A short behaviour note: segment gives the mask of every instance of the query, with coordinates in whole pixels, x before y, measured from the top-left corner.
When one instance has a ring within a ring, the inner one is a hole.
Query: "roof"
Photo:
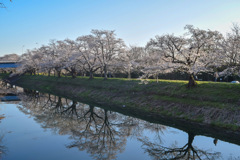
[[[0,68],[17,68],[18,65],[15,63],[1,63],[0,61]]]
[[[18,61],[0,61],[0,63],[18,63]]]
[[[19,96],[14,95],[16,96],[10,96],[0,97],[0,101],[19,101],[21,100],[17,97]]]

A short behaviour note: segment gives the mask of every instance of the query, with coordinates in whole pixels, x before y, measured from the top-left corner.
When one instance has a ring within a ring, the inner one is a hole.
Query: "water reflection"
[[[28,115],[34,116],[36,121],[41,124],[42,128],[51,129],[54,133],[62,135],[69,135],[71,140],[70,144],[66,144],[66,148],[77,148],[81,151],[86,151],[94,159],[116,159],[118,154],[123,152],[125,149],[127,138],[134,137],[138,139],[138,141],[142,143],[142,148],[149,154],[152,159],[217,159],[221,156],[219,152],[212,152],[207,150],[199,149],[193,145],[195,135],[190,132],[188,134],[188,142],[183,146],[178,147],[177,142],[169,146],[164,146],[162,138],[167,127],[159,124],[148,123],[142,120],[128,116],[124,116],[118,113],[110,111],[106,109],[101,109],[92,105],[88,105],[67,99],[48,94],[43,94],[36,91],[24,89],[24,94],[21,95],[22,105],[18,107],[22,112]],[[155,136],[154,140],[151,140],[142,133],[147,130],[154,134]]]
[[[2,159],[2,157],[5,153],[6,155],[6,150],[7,150],[5,146],[4,146],[2,141],[3,141],[4,136],[2,134],[0,137],[0,159]],[[5,118],[3,115],[0,115],[0,122],[1,124],[1,120]]]
[[[124,151],[127,140],[127,137],[134,136],[140,136],[144,129],[145,128],[157,133],[160,132],[161,134],[163,130],[167,128],[163,125],[151,124],[145,122],[128,116],[124,116],[115,112],[112,112],[106,109],[101,109],[91,105],[87,105],[59,97],[48,94],[42,94],[38,92],[29,90],[25,90],[25,94],[21,96],[23,105],[19,106],[20,110],[26,114],[34,116],[36,121],[41,124],[42,128],[50,128],[56,133],[63,135],[70,135],[71,143],[66,145],[67,148],[77,148],[82,151],[83,150],[87,151],[93,159],[116,159],[118,154]]]
[[[166,146],[161,145],[161,143],[154,142],[148,141],[150,140],[146,137],[142,139],[139,138],[139,139],[143,144],[143,146],[146,152],[154,159],[182,159],[191,160],[200,159],[198,160],[205,159],[209,159],[207,160],[215,159],[219,159],[221,154],[220,152],[213,152],[205,150],[199,149],[197,147],[193,146],[193,143],[195,135],[190,132],[188,134],[188,142],[183,146],[177,146],[177,142],[176,142],[169,147],[164,147]]]
[[[20,101],[20,100],[17,95],[17,92],[18,94],[20,88],[13,85],[11,85],[2,81],[0,81],[0,102],[2,101],[6,102],[7,101]]]

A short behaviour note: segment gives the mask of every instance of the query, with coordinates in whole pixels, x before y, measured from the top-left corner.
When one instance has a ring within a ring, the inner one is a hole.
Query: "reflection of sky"
[[[57,159],[59,160],[64,159],[69,159],[73,160],[78,159],[91,159],[88,154],[84,151],[80,151],[76,148],[67,149],[66,145],[70,143],[69,135],[60,135],[56,134],[50,129],[45,129],[41,128],[41,124],[39,124],[34,121],[34,117],[27,116],[21,112],[17,109],[15,104],[0,104],[0,110],[2,115],[3,113],[6,117],[0,124],[0,129],[4,136],[3,144],[8,148],[7,159],[10,160],[22,159],[27,160]],[[150,141],[155,143],[160,144],[159,140],[155,132],[145,129],[142,134],[138,137],[134,136],[129,136],[127,139],[127,143],[124,151],[117,156],[118,159],[141,159],[145,160],[150,158],[147,153],[144,153],[141,142],[137,140],[137,138],[148,137]],[[221,152],[224,159],[228,158],[231,154],[235,157],[239,156],[239,152],[240,147],[223,141],[218,141],[217,146],[213,145],[213,138],[210,138],[202,136],[195,136],[193,143],[193,146],[205,150],[213,150],[210,152]],[[159,132],[162,142],[163,146],[169,147],[177,141],[177,147],[183,147],[187,143],[188,139],[188,134],[181,131],[168,126],[164,133]]]
[[[62,160],[60,159],[66,160],[70,157],[74,159],[90,159],[86,153],[82,152],[75,148],[71,149],[66,149],[65,145],[69,143],[68,136],[62,136],[54,134],[48,129],[46,130],[42,129],[40,125],[35,122],[33,117],[29,117],[20,112],[16,107],[16,105],[4,104],[4,108],[1,107],[1,114],[5,114],[6,118],[0,123],[0,130],[4,133],[4,145],[8,148],[7,157],[8,160],[15,160],[19,159],[28,160],[40,160],[57,159]]]
[[[202,150],[212,152],[210,153],[217,152],[221,152],[221,158],[226,159],[230,158],[230,155],[231,157],[240,159],[240,155],[239,150],[240,152],[240,147],[234,144],[233,144],[219,140],[218,141],[216,147],[215,144],[213,142],[214,138],[202,136],[195,136],[193,142],[193,146],[195,149],[197,148]],[[184,132],[174,128],[168,127],[161,136],[162,140],[162,144],[161,145],[166,147],[170,147],[177,142],[177,147],[183,147],[188,141],[188,134]],[[146,130],[144,135],[147,135],[149,139],[150,136],[151,141],[154,142],[155,137],[156,137],[154,133],[148,132]]]
[[[236,158],[240,159],[240,147],[234,144],[233,144],[226,142],[218,140],[216,147],[215,144],[213,142],[214,139],[213,138],[209,138],[202,136],[196,136],[193,142],[193,146],[197,146],[200,149],[210,150],[223,153],[222,154],[222,158],[225,159],[229,158],[230,156],[231,155]]]
[[[127,142],[125,149],[123,153],[118,155],[118,159],[122,159],[127,160],[127,159],[140,160],[144,160],[149,159],[148,155],[144,153],[144,150],[142,149],[141,148],[142,143],[140,142],[135,138],[129,138],[128,137]]]

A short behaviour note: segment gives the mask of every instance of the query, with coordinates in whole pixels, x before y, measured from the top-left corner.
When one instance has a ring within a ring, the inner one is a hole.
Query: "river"
[[[24,89],[17,87],[12,88],[8,86],[3,92],[14,92],[13,96],[17,95],[17,99],[10,98],[9,101],[0,101],[0,159],[13,160],[59,160],[100,159],[98,160],[109,159],[130,160],[134,159],[138,160],[159,159],[220,159],[227,160],[240,159],[240,149],[239,142],[234,140],[239,138],[234,137],[231,143],[217,138],[212,135],[204,134],[204,136],[193,131],[186,129],[182,130],[161,124],[157,123],[151,123],[145,120],[129,116],[96,106],[90,105],[49,94],[31,90]]]

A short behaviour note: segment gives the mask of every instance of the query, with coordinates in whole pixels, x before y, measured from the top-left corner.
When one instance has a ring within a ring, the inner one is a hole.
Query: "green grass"
[[[211,125],[220,127],[230,129],[236,131],[240,129],[240,127],[238,125],[234,124],[227,124],[217,121],[213,121],[211,124]]]
[[[0,79],[3,79],[8,77],[10,75],[7,73],[1,73],[0,75]]]
[[[156,99],[159,99],[167,101],[178,102],[185,104],[195,105],[200,106],[209,106],[214,107],[223,108],[227,106],[237,106],[240,102],[240,84],[223,83],[215,82],[204,82],[198,81],[198,86],[192,89],[186,88],[187,81],[169,80],[159,80],[158,84],[155,80],[146,80],[149,82],[146,84],[142,83],[142,81],[137,79],[130,79],[132,80],[121,78],[113,78],[106,80],[102,78],[97,77],[89,81],[87,77],[80,77],[73,79],[70,77],[62,77],[62,78],[42,76],[25,76],[21,79],[28,80],[33,80],[50,82],[59,83],[62,85],[66,84],[74,86],[87,86],[88,89],[101,89],[115,93],[119,93],[129,95],[136,94],[136,97],[139,93],[152,96]]]

